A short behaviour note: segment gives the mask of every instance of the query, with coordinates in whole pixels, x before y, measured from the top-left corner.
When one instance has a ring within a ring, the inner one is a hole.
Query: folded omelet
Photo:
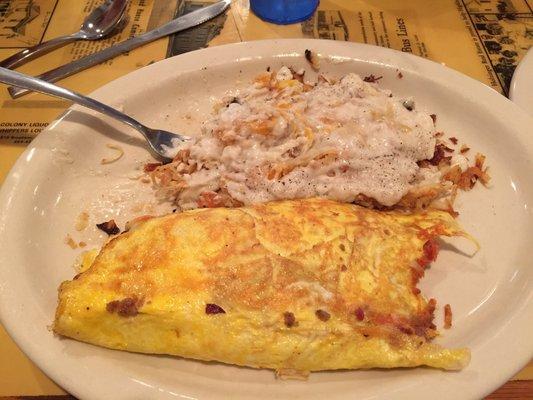
[[[170,354],[200,360],[212,360],[249,367],[274,369],[282,374],[341,369],[411,367],[422,365],[453,370],[462,369],[469,361],[468,349],[445,349],[429,342],[437,333],[432,322],[435,300],[426,300],[415,287],[426,266],[437,256],[437,236],[466,235],[447,212],[433,211],[411,214],[378,211],[322,199],[309,199],[271,203],[239,208],[199,209],[145,220],[107,243],[85,271],[61,285],[53,330],[58,334],[109,348],[145,353]]]

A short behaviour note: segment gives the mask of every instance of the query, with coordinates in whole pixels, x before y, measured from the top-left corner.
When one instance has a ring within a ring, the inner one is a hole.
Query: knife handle
[[[20,66],[28,62],[57,48],[72,42],[83,39],[82,35],[75,33],[77,34],[68,35],[55,38],[32,47],[23,50],[11,56],[0,62],[0,67],[12,69]]]
[[[48,82],[53,83],[70,76],[76,73],[108,60],[121,54],[123,54],[152,40],[150,37],[134,37],[114,46],[105,49],[97,53],[92,54],[75,61],[51,70],[37,76],[38,79]],[[15,99],[31,92],[31,90],[15,87],[9,87],[8,91],[11,97]]]

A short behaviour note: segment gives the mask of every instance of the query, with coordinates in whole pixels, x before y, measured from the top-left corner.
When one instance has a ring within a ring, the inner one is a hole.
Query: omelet
[[[198,209],[161,217],[147,218],[110,240],[95,257],[90,257],[88,268],[59,287],[59,300],[53,330],[60,335],[112,349],[154,354],[169,354],[193,359],[275,370],[280,375],[304,375],[312,371],[346,369],[412,367],[423,365],[448,370],[459,370],[469,363],[469,349],[446,349],[430,342],[438,334],[432,318],[437,301],[422,296],[416,285],[429,263],[435,259],[438,249],[437,236],[467,236],[450,214],[440,211],[405,214],[397,211],[383,212],[323,199],[304,199],[260,204],[249,207]]]

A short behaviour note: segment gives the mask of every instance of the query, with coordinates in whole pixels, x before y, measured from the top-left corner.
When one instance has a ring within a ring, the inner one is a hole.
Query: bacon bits
[[[291,327],[296,326],[297,323],[294,314],[291,312],[285,312],[283,315],[285,325],[290,328]]]
[[[199,208],[214,208],[223,206],[220,196],[215,192],[209,191],[205,191],[200,194],[197,203]]]
[[[442,161],[449,162],[451,159],[451,157],[445,155],[445,151],[452,151],[448,147],[443,144],[437,144],[435,147],[434,155],[433,156],[429,161],[431,165],[438,166]]]
[[[365,315],[364,310],[360,307],[358,307],[355,311],[354,313],[358,321],[363,321],[365,317]]]
[[[450,304],[446,304],[444,307],[444,328],[446,329],[450,329],[452,326],[452,312]]]
[[[425,267],[432,262],[436,260],[439,250],[439,245],[435,239],[430,239],[424,244],[423,249],[423,256],[416,260],[421,267]]]
[[[414,334],[414,329],[408,326],[402,326],[404,325],[398,327],[398,329],[403,333],[410,335]]]
[[[157,163],[148,163],[144,165],[144,169],[143,167],[145,173],[151,172],[155,170],[158,167],[162,165],[163,164],[159,162]]]
[[[364,82],[375,83],[382,79],[382,76],[379,76],[377,77],[372,74],[370,74],[370,75],[363,78],[363,80]]]
[[[141,301],[135,297],[127,298],[121,300],[117,300],[109,302],[106,306],[106,310],[110,313],[116,313],[122,317],[132,317],[137,315],[139,309],[142,305],[142,301]]]
[[[321,309],[317,309],[319,310],[316,310],[315,314],[318,319],[324,322],[328,321],[329,320],[331,316],[330,315],[327,311]]]
[[[430,114],[430,116],[434,124],[436,124],[437,119],[437,115],[435,114]]]
[[[454,137],[450,137],[449,139],[455,146],[458,142],[458,139]]]
[[[432,322],[434,317],[434,312],[436,308],[437,303],[435,299],[431,298],[428,303],[425,311],[416,319],[414,329],[415,327],[415,333],[420,336],[425,336],[427,339],[434,336],[436,327],[434,323]]]
[[[97,228],[103,231],[109,235],[115,235],[121,232],[120,231],[120,230],[113,219],[110,220],[99,224],[96,224]]]
[[[211,303],[207,303],[205,309],[205,313],[209,315],[218,314],[224,314],[226,313],[224,309],[216,304]]]

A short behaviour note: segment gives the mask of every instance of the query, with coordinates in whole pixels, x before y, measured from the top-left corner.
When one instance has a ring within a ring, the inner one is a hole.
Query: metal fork
[[[67,89],[39,79],[4,68],[0,67],[0,82],[10,85],[16,86],[57,97],[69,100],[75,103],[104,114],[126,124],[140,132],[147,141],[150,149],[156,158],[165,163],[170,162],[172,159],[167,155],[165,147],[172,148],[178,142],[187,141],[189,137],[162,130],[154,129],[147,127],[136,120],[117,110],[96,100]]]

